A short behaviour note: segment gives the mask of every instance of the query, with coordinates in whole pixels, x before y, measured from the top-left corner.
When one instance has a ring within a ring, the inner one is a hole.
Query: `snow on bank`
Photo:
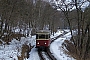
[[[34,39],[35,36],[31,37],[26,37],[28,38],[22,37],[20,41],[18,41],[15,39],[13,39],[10,43],[10,45],[6,45],[6,44],[4,45],[0,45],[0,60],[18,60],[18,56],[21,56],[22,49],[22,45],[25,44],[29,45],[30,44],[33,46],[35,43],[35,37]]]
[[[64,53],[62,46],[62,44],[64,41],[65,40],[70,40],[71,36],[71,33],[70,32],[65,35],[59,38],[53,42],[50,46],[50,50],[53,55],[54,55],[57,60],[76,60],[74,58]]]
[[[39,56],[38,55],[37,48],[34,47],[36,46],[34,46],[29,53],[29,58],[25,60],[40,60]],[[30,43],[33,45],[36,45],[36,36],[34,36],[32,37],[33,41]],[[32,43],[33,43],[34,44],[32,44]]]
[[[37,49],[35,47],[33,48],[32,49],[30,53],[29,52],[30,55],[28,59],[26,60],[40,60],[39,56],[38,55]]]

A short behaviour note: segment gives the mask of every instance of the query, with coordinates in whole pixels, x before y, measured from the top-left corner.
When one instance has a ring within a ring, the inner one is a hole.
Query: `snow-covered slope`
[[[71,36],[71,34],[69,33],[61,37],[56,40],[51,44],[50,49],[53,55],[54,55],[57,60],[74,60],[76,59],[72,59],[74,58],[64,53],[63,49],[62,44],[64,41],[65,40],[70,40]]]

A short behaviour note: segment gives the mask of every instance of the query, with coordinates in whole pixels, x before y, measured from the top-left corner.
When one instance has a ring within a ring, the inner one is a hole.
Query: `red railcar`
[[[36,48],[40,48],[43,49],[49,47],[50,43],[50,31],[44,30],[39,30],[41,31],[37,31],[36,34]]]

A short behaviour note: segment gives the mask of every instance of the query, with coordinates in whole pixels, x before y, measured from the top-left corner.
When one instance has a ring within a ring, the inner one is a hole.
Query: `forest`
[[[35,35],[36,30],[51,30],[52,35],[53,34],[55,34],[53,33],[57,31],[57,29],[70,29],[70,30],[72,37],[70,41],[65,41],[66,44],[64,44],[65,47],[69,47],[67,48],[69,51],[69,55],[70,53],[73,57],[78,59],[79,60],[83,60],[90,59],[90,12],[89,14],[90,10],[90,1],[88,0],[69,0],[71,1],[63,0],[51,0],[47,1],[43,0],[0,0],[0,39],[1,39],[6,42],[7,42],[8,45],[8,42],[12,40],[12,38],[15,38],[19,40],[21,36],[25,36],[26,37],[30,35],[28,34]],[[73,30],[76,30],[77,32],[77,34],[75,35],[73,35]],[[72,45],[74,48],[71,50],[74,50],[74,52],[70,50],[71,48],[70,46]],[[18,29],[18,32],[16,32],[16,29]],[[2,44],[1,40],[0,43],[1,44]]]

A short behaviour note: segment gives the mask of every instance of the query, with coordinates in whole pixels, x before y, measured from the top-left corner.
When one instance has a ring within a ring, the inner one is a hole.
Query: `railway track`
[[[57,36],[53,38],[51,38],[51,44],[53,42],[60,37],[68,33],[69,32],[64,31],[64,33]]]
[[[43,52],[38,50],[38,54],[40,58],[40,60],[45,60],[45,59],[42,54],[42,53]]]
[[[51,54],[53,53],[51,53],[49,48],[47,48],[46,51],[39,51],[38,49],[38,55],[39,53],[40,60],[58,60]],[[69,32],[65,32],[64,30],[64,33],[59,35],[60,36],[55,37],[51,39],[51,44],[53,42],[60,37],[68,33]],[[46,57],[45,58],[45,56],[46,56]]]
[[[38,51],[39,57],[40,55],[40,60],[56,60],[56,58],[54,58],[54,57],[51,53],[49,49],[45,50],[47,51]]]
[[[48,47],[46,52],[47,54],[51,59],[52,60],[56,60],[56,58],[51,54],[53,53],[51,53],[49,48]]]

